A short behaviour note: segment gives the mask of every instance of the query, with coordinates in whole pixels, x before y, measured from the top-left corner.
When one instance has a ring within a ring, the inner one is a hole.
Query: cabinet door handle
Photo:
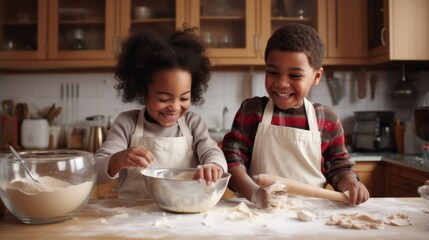
[[[387,29],[383,27],[381,31],[381,42],[382,46],[386,46],[386,43],[384,39],[384,34],[386,30]]]
[[[338,8],[338,0],[336,0],[335,3],[335,47],[338,48],[339,46],[339,30],[338,32],[339,26],[338,27],[339,21],[338,17],[339,19]]]
[[[259,53],[261,48],[260,45],[260,37],[259,35],[255,35],[254,37],[254,41],[255,47],[254,45],[255,52],[258,54]]]

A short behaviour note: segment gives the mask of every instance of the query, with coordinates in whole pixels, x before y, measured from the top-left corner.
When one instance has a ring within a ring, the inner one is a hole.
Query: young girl
[[[194,179],[204,179],[208,185],[220,178],[226,169],[226,159],[214,140],[210,138],[207,127],[200,116],[195,113],[189,111],[191,104],[200,104],[204,101],[202,95],[206,90],[208,81],[210,77],[209,70],[210,64],[208,58],[203,55],[205,49],[192,33],[192,28],[172,34],[167,40],[151,32],[138,33],[130,36],[124,44],[122,53],[119,57],[115,78],[119,81],[115,87],[121,95],[123,102],[131,102],[135,101],[143,105],[143,109],[129,111],[121,113],[114,122],[104,143],[95,155],[98,172],[98,184],[117,178],[119,188],[118,197],[124,199],[149,197],[143,182],[143,177],[140,173],[141,168],[162,168],[199,167]]]
[[[363,203],[369,198],[369,193],[352,170],[353,163],[349,159],[344,143],[343,129],[337,115],[332,109],[317,103],[311,103],[306,98],[311,87],[318,84],[323,74],[322,64],[324,49],[323,43],[316,31],[310,27],[300,24],[289,24],[277,30],[269,39],[265,52],[266,71],[265,76],[265,87],[269,97],[254,97],[243,102],[235,117],[231,132],[224,137],[223,148],[231,175],[230,187],[261,208],[268,207],[267,192],[252,181],[251,176],[263,173],[280,176],[319,187],[325,187],[328,182],[338,191],[350,191],[349,205],[357,205]]]

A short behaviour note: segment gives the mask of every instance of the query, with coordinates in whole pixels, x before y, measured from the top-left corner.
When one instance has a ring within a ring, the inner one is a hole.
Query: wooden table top
[[[272,211],[264,211],[253,208],[252,204],[243,199],[223,199],[213,208],[205,213],[189,214],[174,213],[165,211],[151,200],[131,200],[105,199],[91,200],[79,215],[74,218],[59,223],[36,225],[21,224],[9,211],[0,220],[0,239],[14,240],[19,239],[33,239],[37,240],[58,239],[227,239],[236,239],[245,237],[246,239],[300,239],[304,238],[323,239],[428,239],[429,233],[429,214],[424,212],[423,200],[419,198],[372,198],[367,202],[354,208],[341,203],[321,199],[309,198],[288,198],[288,208]],[[391,214],[402,213],[406,214],[412,218],[412,225],[400,227],[385,224],[383,229],[356,230],[327,225],[326,222],[329,217],[340,213],[358,213],[367,214],[377,218],[381,218]],[[303,209],[311,211],[318,216],[314,221],[306,222],[299,221],[296,216],[296,211]],[[245,203],[251,212],[238,210],[239,203]]]

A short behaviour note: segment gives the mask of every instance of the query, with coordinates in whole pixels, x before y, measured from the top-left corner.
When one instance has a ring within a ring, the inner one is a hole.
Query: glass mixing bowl
[[[17,161],[13,154],[7,154],[1,157],[0,162],[0,196],[5,205],[10,212],[23,223],[32,224],[40,224],[58,222],[71,218],[78,214],[89,200],[96,180],[96,175],[95,162],[93,154],[85,151],[69,150],[58,150],[56,151],[39,151],[19,152],[23,160],[25,165],[35,176],[39,183],[32,180],[25,171],[22,165]]]

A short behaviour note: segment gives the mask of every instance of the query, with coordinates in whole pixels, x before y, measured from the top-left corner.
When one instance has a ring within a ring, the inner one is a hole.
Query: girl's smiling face
[[[271,51],[267,59],[265,79],[265,88],[270,97],[278,108],[285,110],[292,108],[300,108],[303,104],[303,99],[307,96],[312,85],[317,85],[319,82],[323,72],[323,68],[315,70],[310,65],[307,57],[305,53],[301,52],[282,51],[278,49]]]
[[[179,118],[185,114],[189,109],[191,104],[191,88],[192,80],[191,75],[189,72],[178,69],[171,69],[159,71],[154,74],[152,83],[148,87],[147,95],[145,99],[146,110],[151,118],[162,126],[167,127],[174,126]]]

